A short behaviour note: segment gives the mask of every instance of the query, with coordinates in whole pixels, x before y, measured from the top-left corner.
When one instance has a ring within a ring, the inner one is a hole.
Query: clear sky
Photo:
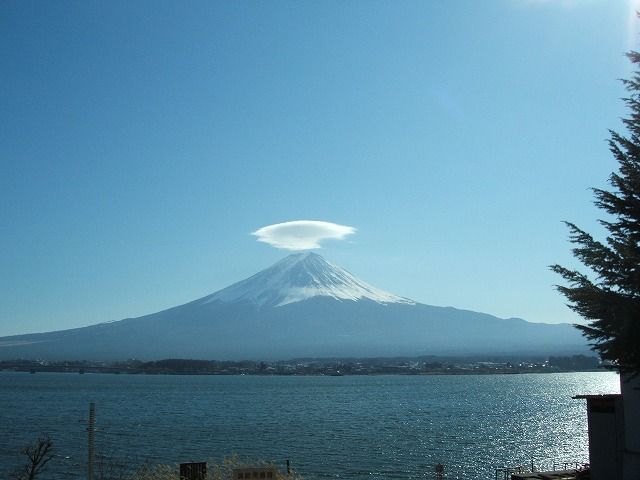
[[[0,335],[54,330],[143,315],[199,298],[265,268],[289,253],[260,241],[251,233],[271,224],[297,220],[320,220],[356,229],[342,240],[328,239],[317,252],[375,286],[428,304],[450,306],[541,322],[577,321],[552,285],[560,281],[547,267],[555,262],[574,266],[563,220],[571,220],[592,233],[602,234],[589,187],[603,187],[615,164],[607,148],[608,128],[621,129],[623,89],[618,79],[628,76],[631,68],[623,53],[638,45],[637,5],[624,0],[362,1],[43,1],[3,0],[0,11]]]

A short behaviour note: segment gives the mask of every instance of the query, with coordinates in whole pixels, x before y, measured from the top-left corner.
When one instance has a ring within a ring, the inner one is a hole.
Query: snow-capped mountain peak
[[[394,295],[363,282],[345,270],[327,261],[321,256],[311,252],[304,252],[290,255],[264,270],[244,280],[234,284],[202,299],[203,304],[218,302],[230,303],[246,301],[261,307],[277,307],[319,296],[333,298],[339,300],[353,300],[368,299],[382,304],[393,303],[415,304],[412,300]]]

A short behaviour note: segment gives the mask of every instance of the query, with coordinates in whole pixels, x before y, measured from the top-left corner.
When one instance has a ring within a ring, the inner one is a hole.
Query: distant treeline
[[[425,374],[489,374],[512,373],[544,373],[578,371],[591,371],[606,368],[595,356],[574,355],[570,356],[552,356],[545,359],[526,358],[438,357],[322,359],[298,359],[270,362],[258,361],[226,361],[183,359],[166,359],[146,362],[138,360],[130,360],[119,362],[66,361],[56,362],[20,359],[11,361],[0,361],[0,370],[7,370],[39,372],[106,373],[150,374],[233,375],[359,375],[394,374],[414,375]]]

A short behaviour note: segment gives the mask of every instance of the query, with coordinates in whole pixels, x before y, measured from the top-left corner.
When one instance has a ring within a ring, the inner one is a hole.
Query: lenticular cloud
[[[304,250],[321,248],[320,241],[328,239],[335,239],[339,240],[343,239],[348,235],[355,233],[356,229],[353,227],[322,221],[298,220],[265,226],[251,233],[258,237],[258,241],[270,244],[276,248],[291,250]]]

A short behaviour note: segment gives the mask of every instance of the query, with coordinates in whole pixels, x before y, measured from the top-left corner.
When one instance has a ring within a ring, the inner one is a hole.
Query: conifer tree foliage
[[[624,101],[630,113],[622,121],[627,130],[626,136],[610,130],[609,149],[618,163],[618,170],[608,178],[612,190],[594,189],[595,205],[609,214],[608,219],[599,221],[609,231],[605,242],[598,241],[575,225],[567,222],[570,232],[570,240],[574,245],[573,254],[585,266],[591,270],[591,276],[554,264],[551,269],[562,276],[568,285],[556,287],[568,299],[570,307],[588,321],[588,325],[576,325],[589,340],[602,359],[611,361],[621,373],[640,374],[640,52],[630,52],[627,56],[637,69],[631,79],[622,80],[628,94]]]

